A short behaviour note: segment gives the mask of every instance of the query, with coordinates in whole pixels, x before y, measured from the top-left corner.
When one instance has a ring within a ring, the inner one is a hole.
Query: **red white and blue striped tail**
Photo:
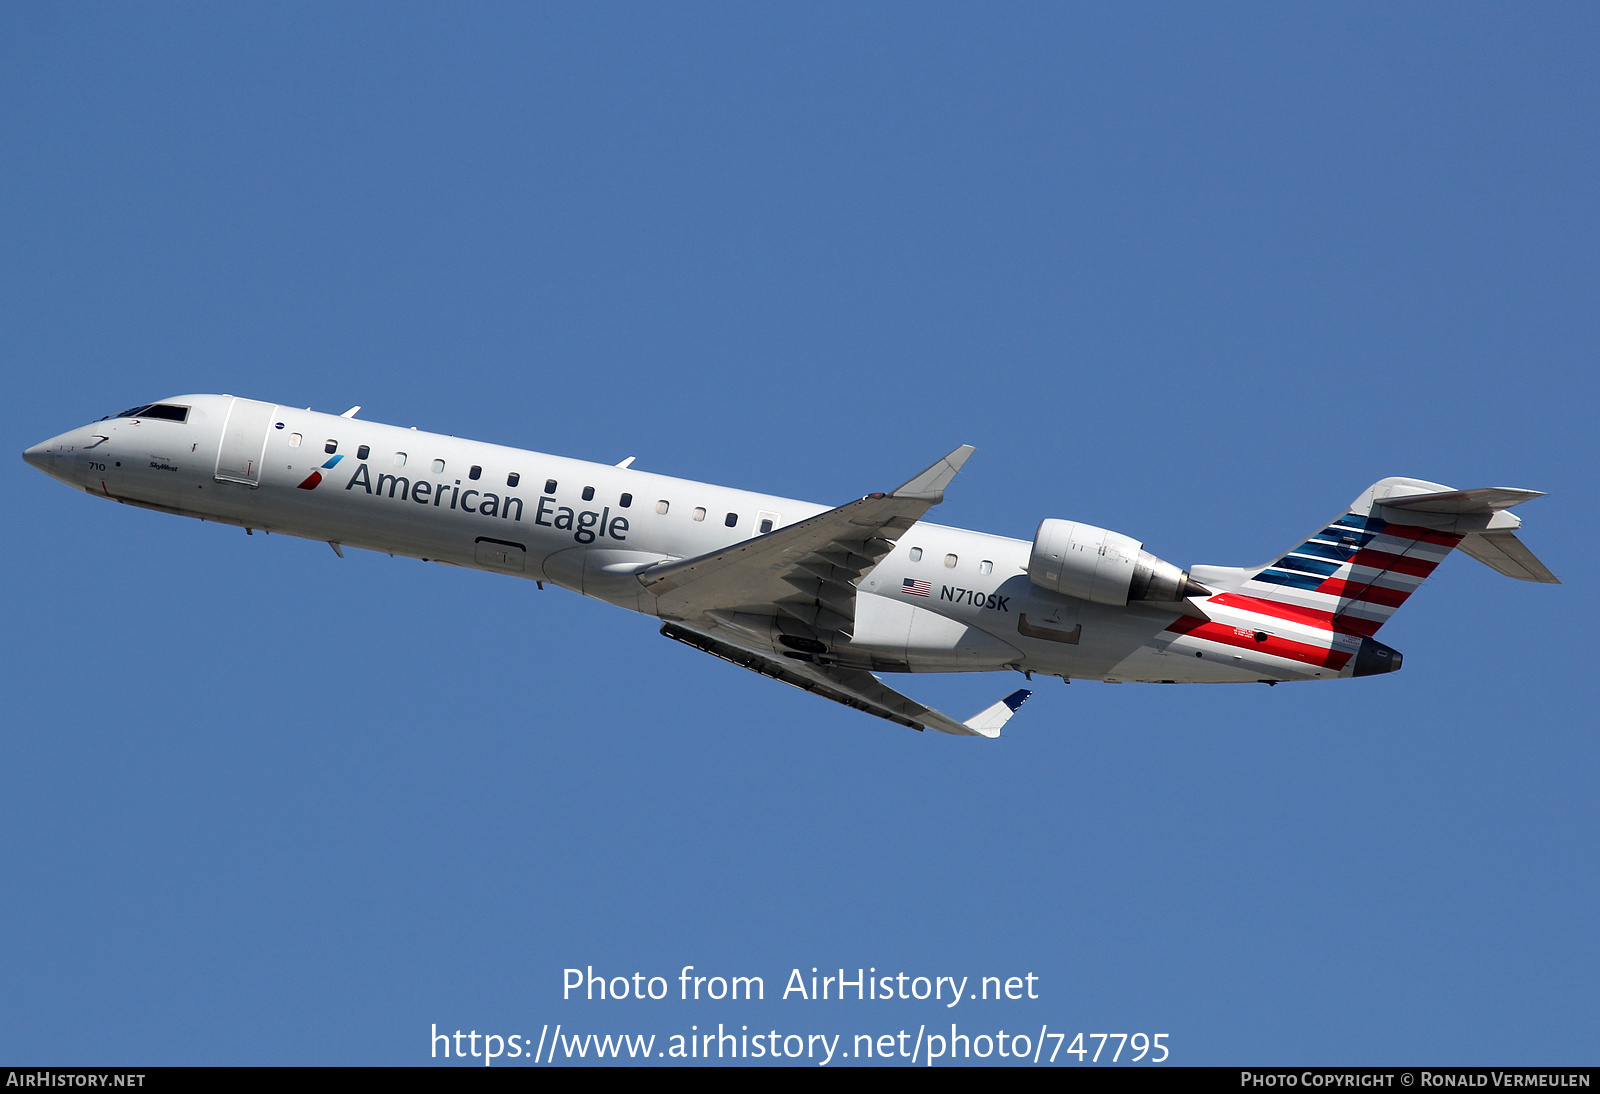
[[[1344,513],[1272,563],[1252,570],[1234,572],[1235,580],[1222,583],[1227,590],[1209,598],[1212,603],[1354,636],[1372,636],[1456,547],[1464,545],[1473,556],[1482,558],[1490,540],[1510,540],[1527,555],[1522,571],[1484,559],[1511,577],[1552,582],[1556,580],[1512,534],[1521,521],[1502,510],[1541,495],[1534,491],[1501,488],[1457,492],[1434,482],[1389,477],[1368,488]],[[1195,567],[1192,572],[1202,582],[1223,574],[1221,568]]]

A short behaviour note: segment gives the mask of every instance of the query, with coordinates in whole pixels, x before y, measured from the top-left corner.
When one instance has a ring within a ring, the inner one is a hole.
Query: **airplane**
[[[23,458],[48,475],[96,496],[162,512],[328,542],[337,555],[352,547],[547,582],[660,620],[662,635],[734,664],[902,726],[993,739],[1032,692],[1021,688],[963,722],[888,688],[876,673],[1009,671],[1112,682],[1283,682],[1370,676],[1399,670],[1403,656],[1373,636],[1454,547],[1516,580],[1560,583],[1514,534],[1521,522],[1508,509],[1543,494],[1515,488],[1460,489],[1398,476],[1377,481],[1337,516],[1271,562],[1254,567],[1178,566],[1155,557],[1129,536],[1077,521],[1044,518],[1032,542],[924,522],[974,449],[962,444],[894,490],[875,492],[835,507],[674,478],[620,464],[598,464],[357,419],[358,405],[339,416],[227,395],[196,394],[136,406],[33,446]]]

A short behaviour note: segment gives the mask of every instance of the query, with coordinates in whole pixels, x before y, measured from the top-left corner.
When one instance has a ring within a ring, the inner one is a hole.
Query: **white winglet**
[[[1031,696],[1031,690],[1019,689],[963,723],[967,727],[979,735],[990,738],[998,737],[1002,728],[1015,712]]]
[[[893,492],[894,497],[923,499],[938,504],[943,498],[943,489],[949,485],[963,465],[976,449],[970,445],[962,445]]]
[[[349,419],[353,419],[357,412],[361,409],[361,405],[356,405],[341,414],[340,417]]]

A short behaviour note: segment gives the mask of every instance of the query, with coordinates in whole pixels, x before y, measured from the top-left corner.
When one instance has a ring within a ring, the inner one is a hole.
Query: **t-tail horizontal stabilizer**
[[[1520,580],[1557,584],[1562,583],[1522,542],[1513,531],[1493,531],[1466,536],[1459,546],[1460,550],[1502,574]]]
[[[1502,487],[1408,495],[1381,499],[1376,505],[1411,514],[1411,519],[1435,528],[1444,528],[1464,534],[1457,548],[1498,572],[1518,580],[1559,584],[1559,579],[1514,535],[1521,519],[1503,511],[1544,494],[1538,491]]]

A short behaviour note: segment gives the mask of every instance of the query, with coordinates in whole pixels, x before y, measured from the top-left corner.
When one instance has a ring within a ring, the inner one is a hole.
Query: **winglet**
[[[969,729],[979,735],[990,738],[998,737],[1002,728],[1015,712],[1033,693],[1026,689],[1019,689],[963,723]]]
[[[943,500],[943,492],[967,460],[975,451],[975,446],[962,445],[929,467],[893,492],[893,497],[923,500],[936,504]]]

